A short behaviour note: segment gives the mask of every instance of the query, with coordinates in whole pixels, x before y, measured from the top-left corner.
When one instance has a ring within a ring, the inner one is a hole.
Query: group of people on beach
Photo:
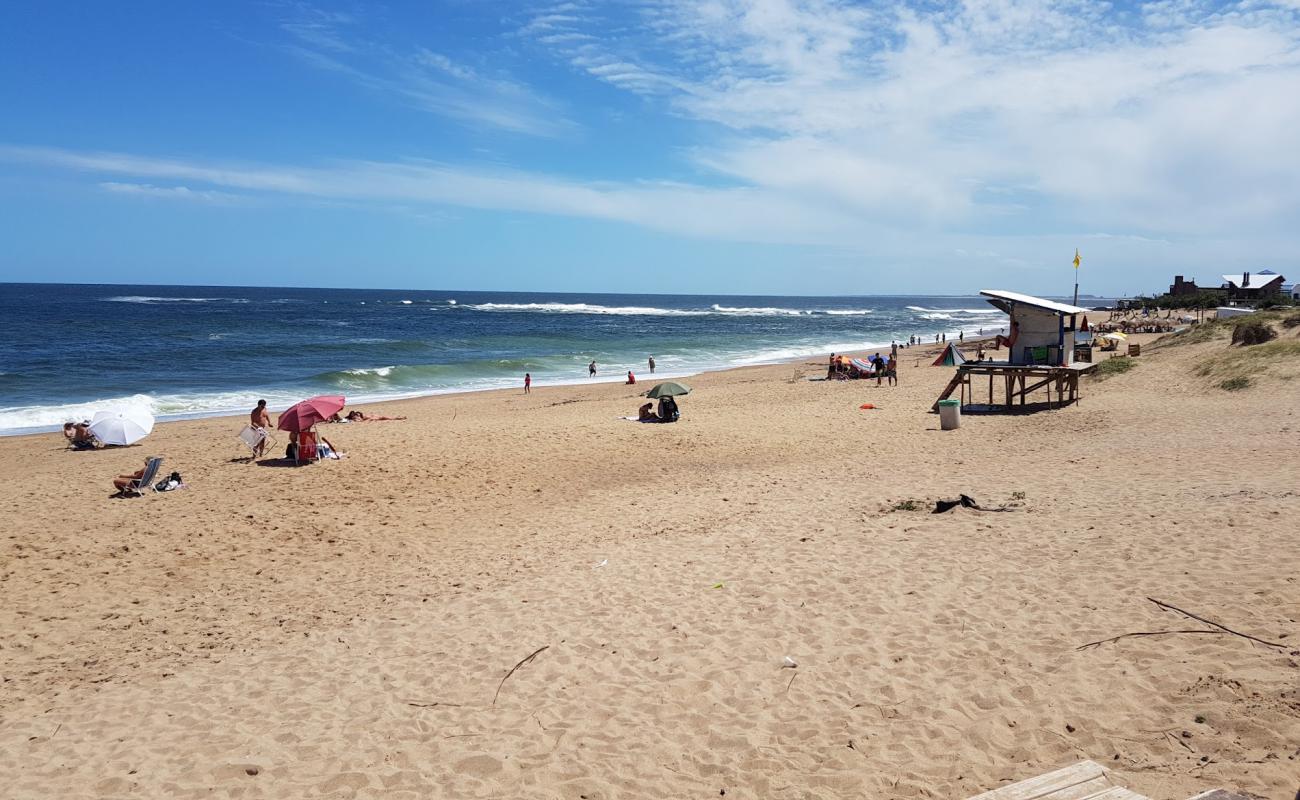
[[[530,371],[524,374],[523,389],[524,394],[530,394],[531,390],[532,380]],[[593,359],[588,366],[588,374],[590,378],[596,377],[598,370],[597,362]],[[654,356],[649,356],[647,360],[648,368],[650,374],[655,374],[656,362]],[[627,386],[636,384],[636,378],[632,370],[628,370],[626,382]]]
[[[657,410],[653,401],[648,401],[639,408],[637,420],[643,422],[676,422],[680,417],[680,412],[674,397],[660,397]]]
[[[885,380],[890,386],[897,385],[897,371],[898,363],[896,345],[887,360],[879,352],[865,361],[869,369],[864,369],[860,366],[861,362],[844,355],[831,354],[828,366],[827,380],[867,379],[876,378],[878,387]]]
[[[269,442],[272,422],[266,399],[261,399],[250,413],[250,427],[262,436],[253,447],[253,458],[259,458],[264,455]],[[338,412],[323,420],[321,424],[341,424],[378,421],[396,421],[405,420],[406,416],[387,416],[368,414],[358,409],[354,409],[345,414]],[[323,435],[313,431],[312,439],[315,444],[317,458],[339,459],[345,455]],[[291,459],[297,459],[300,444],[300,432],[290,431],[285,457]]]

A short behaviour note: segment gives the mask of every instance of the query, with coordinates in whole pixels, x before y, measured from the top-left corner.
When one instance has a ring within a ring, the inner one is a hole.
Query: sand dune
[[[695,376],[679,425],[642,425],[619,420],[639,405],[634,387],[603,385],[442,397],[384,405],[411,420],[329,427],[348,459],[299,469],[239,463],[234,419],[162,424],[142,447],[71,454],[56,435],[0,440],[9,494],[1,501],[0,782],[6,797],[827,797],[962,797],[1084,757],[1099,761],[1136,792],[1174,799],[1220,784],[1270,797],[1290,796],[1300,764],[1300,655],[1224,634],[1133,638],[1081,651],[1078,645],[1127,632],[1199,627],[1146,601],[1151,596],[1300,650],[1300,402],[1296,382],[1276,377],[1245,392],[1222,392],[1193,370],[1226,347],[1214,342],[1146,351],[1135,371],[1085,386],[1082,404],[1046,414],[970,417],[959,431],[942,432],[927,408],[952,372],[907,352],[899,387],[806,381],[825,369],[813,362]],[[185,476],[189,489],[135,500],[108,500],[108,479],[155,452]],[[927,513],[934,499],[962,492],[1007,512]],[[503,682],[512,665],[546,647]]]

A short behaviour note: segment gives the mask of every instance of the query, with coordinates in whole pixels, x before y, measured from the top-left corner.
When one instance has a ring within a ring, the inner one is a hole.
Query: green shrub
[[[1231,344],[1240,344],[1247,346],[1262,344],[1276,338],[1276,334],[1272,328],[1264,322],[1251,320],[1237,323],[1233,328],[1231,340]]]
[[[1137,366],[1137,362],[1133,359],[1129,357],[1113,357],[1101,362],[1093,374],[1098,379],[1104,379],[1116,375],[1122,374],[1129,371]]]
[[[891,508],[891,511],[915,511],[920,509],[920,504],[914,500],[905,500],[897,503]]]

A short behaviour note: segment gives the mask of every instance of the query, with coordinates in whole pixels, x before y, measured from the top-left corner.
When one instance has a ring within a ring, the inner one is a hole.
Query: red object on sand
[[[319,460],[317,445],[316,433],[311,431],[299,432],[298,448],[295,457],[295,463],[300,464],[306,462],[314,462]]]
[[[862,410],[872,410],[876,408],[873,404],[868,403],[866,404],[862,404],[859,408]]]
[[[318,396],[300,402],[280,414],[277,427],[281,430],[293,432],[304,432],[342,410],[346,402],[344,396]]]

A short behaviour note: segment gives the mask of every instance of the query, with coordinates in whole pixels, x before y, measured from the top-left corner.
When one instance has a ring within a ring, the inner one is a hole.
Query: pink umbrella
[[[318,396],[300,402],[280,414],[277,428],[292,432],[303,432],[339,412],[345,406],[345,398],[341,396]]]

